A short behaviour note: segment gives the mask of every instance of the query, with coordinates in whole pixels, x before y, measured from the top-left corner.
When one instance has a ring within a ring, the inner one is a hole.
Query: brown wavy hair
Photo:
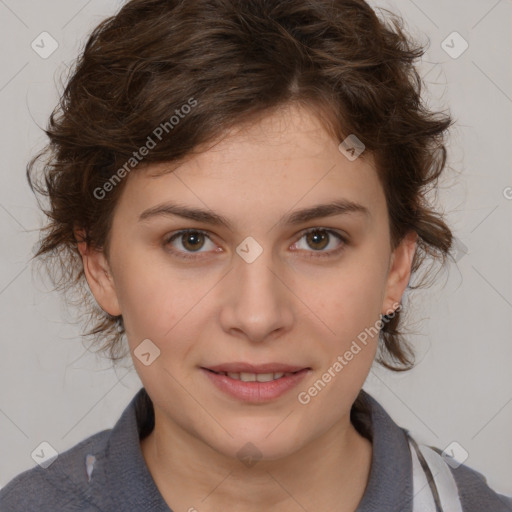
[[[446,162],[445,135],[453,120],[448,113],[430,111],[421,99],[422,82],[415,65],[429,44],[420,45],[407,35],[401,17],[384,10],[386,17],[379,16],[362,0],[132,0],[93,30],[70,72],[59,103],[51,115],[45,131],[51,141],[27,166],[27,179],[48,219],[34,257],[43,261],[56,289],[65,292],[68,302],[79,306],[85,334],[114,362],[125,357],[123,316],[113,317],[99,308],[88,288],[74,230],[80,228],[88,245],[107,252],[113,211],[128,178],[123,179],[99,200],[97,190],[102,188],[163,123],[168,123],[165,135],[144,158],[143,164],[179,161],[232,128],[254,120],[292,102],[312,109],[336,141],[354,133],[373,155],[386,198],[390,221],[390,233],[393,249],[411,229],[419,235],[412,268],[414,276],[427,258],[444,263],[452,243],[452,233],[441,216],[427,201],[428,192],[435,189]],[[383,322],[377,361],[390,369],[403,370],[414,366],[414,353],[404,336],[400,311]],[[193,98],[198,103],[171,128],[168,120]],[[39,200],[39,194],[49,199],[45,207]]]

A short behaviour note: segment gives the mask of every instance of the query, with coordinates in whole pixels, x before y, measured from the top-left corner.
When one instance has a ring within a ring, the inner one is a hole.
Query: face
[[[168,174],[159,173],[170,166],[152,165],[131,174],[114,213],[109,258],[81,247],[88,282],[100,306],[113,315],[122,314],[135,367],[154,404],[158,428],[178,429],[220,453],[233,458],[248,441],[257,447],[262,458],[270,460],[288,456],[320,438],[329,430],[349,428],[349,410],[365,380],[377,351],[379,316],[395,310],[409,279],[415,239],[411,234],[392,252],[385,197],[369,153],[350,162],[338,149],[338,143],[329,136],[312,112],[289,106],[242,130],[234,131],[210,149],[194,156]],[[338,206],[309,217],[296,212],[338,202]],[[186,218],[177,214],[175,207],[205,211],[208,215]],[[232,375],[213,374],[212,368]],[[147,355],[139,359],[138,350]]]

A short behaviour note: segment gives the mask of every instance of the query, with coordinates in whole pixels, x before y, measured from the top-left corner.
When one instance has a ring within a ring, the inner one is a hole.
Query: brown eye
[[[177,232],[171,236],[165,241],[164,245],[169,247],[170,252],[182,258],[196,258],[198,257],[193,253],[202,254],[209,251],[200,250],[205,247],[205,242],[209,241],[213,249],[216,247],[211,240],[207,233],[201,230],[187,229],[189,230],[182,230]]]
[[[321,228],[314,228],[307,231],[303,232],[299,241],[294,244],[294,248],[309,253],[308,256],[313,257],[330,257],[335,256],[343,250],[348,243],[345,237],[333,230]],[[333,245],[334,241],[334,246],[329,250],[324,250],[328,247]],[[303,239],[305,240],[306,244],[300,244]]]
[[[330,236],[325,233],[328,233],[324,230],[315,230],[309,232],[305,235],[308,245],[312,248],[316,250],[322,250],[328,245]]]
[[[193,232],[188,232],[181,235],[181,241],[183,246],[186,250],[195,251],[201,248],[204,244],[204,236],[202,233],[195,231],[197,232],[191,231]]]

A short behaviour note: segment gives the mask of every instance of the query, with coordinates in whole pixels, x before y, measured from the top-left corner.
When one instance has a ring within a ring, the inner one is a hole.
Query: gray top
[[[0,512],[72,512],[76,511],[85,512],[172,512],[161,496],[147,467],[140,446],[140,439],[146,436],[153,428],[154,418],[151,402],[144,388],[141,388],[123,412],[113,429],[104,430],[89,437],[63,453],[47,469],[37,466],[18,475],[0,490]],[[365,412],[354,415],[354,425],[372,439],[373,453],[369,482],[356,512],[412,512],[412,466],[406,430],[396,425],[378,402],[362,390],[357,401],[365,406]],[[512,499],[496,493],[487,486],[485,478],[479,473],[461,464],[457,469],[451,469],[457,484],[464,512],[512,512]],[[86,468],[86,458],[92,455],[96,458],[89,480]]]

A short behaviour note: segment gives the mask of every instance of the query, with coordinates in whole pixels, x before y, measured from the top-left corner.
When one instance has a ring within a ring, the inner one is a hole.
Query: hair
[[[425,268],[426,258],[445,263],[452,241],[452,232],[427,199],[429,192],[435,189],[446,162],[445,135],[453,120],[448,113],[430,111],[421,99],[422,81],[414,64],[425,52],[426,46],[415,42],[406,34],[402,18],[390,12],[382,19],[362,0],[130,0],[115,15],[104,20],[94,29],[70,71],[66,86],[45,130],[50,142],[27,166],[27,177],[33,192],[48,198],[48,207],[38,203],[48,218],[34,256],[44,263],[55,287],[80,308],[86,336],[115,362],[125,357],[123,316],[111,316],[98,306],[88,288],[77,243],[76,228],[82,229],[87,246],[108,252],[113,213],[127,180],[126,175],[152,163],[179,162],[234,128],[250,123],[292,103],[311,110],[337,142],[353,134],[366,146],[362,158],[371,153],[386,197],[392,249],[412,230],[419,234],[411,274]],[[402,310],[385,318],[379,336],[378,363],[397,372],[414,366],[414,353],[402,330]],[[42,162],[40,176],[33,174]]]

